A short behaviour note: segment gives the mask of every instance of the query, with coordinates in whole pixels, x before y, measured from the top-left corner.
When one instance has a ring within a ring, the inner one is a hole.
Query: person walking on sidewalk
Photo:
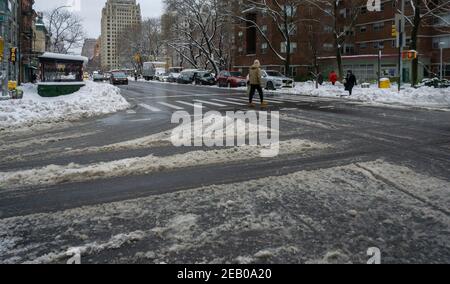
[[[331,85],[335,86],[337,81],[338,81],[338,76],[336,72],[334,71],[332,71],[329,75],[329,81],[333,84]]]
[[[356,77],[350,69],[347,74],[347,76],[345,80],[345,90],[348,91],[350,96],[352,96],[353,92],[353,88],[357,85],[357,81]]]
[[[251,107],[255,107],[254,102],[253,104],[253,99],[256,91],[258,91],[260,97],[261,103],[261,107],[266,108],[267,104],[264,100],[264,96],[262,86],[261,69],[261,65],[259,60],[255,60],[253,65],[251,66],[249,76],[250,85],[249,102],[249,106]]]

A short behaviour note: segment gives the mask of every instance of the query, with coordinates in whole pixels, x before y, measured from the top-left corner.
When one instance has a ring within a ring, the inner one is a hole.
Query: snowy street
[[[4,127],[8,122],[22,123],[11,114],[0,118],[0,263],[66,263],[74,250],[80,254],[83,263],[368,263],[367,249],[380,248],[383,263],[450,263],[450,112],[447,107],[437,111],[434,104],[375,105],[362,100],[358,89],[355,100],[337,97],[296,96],[271,92],[267,98],[269,110],[280,112],[280,154],[274,158],[261,158],[255,149],[244,147],[174,147],[169,138],[176,124],[170,124],[174,111],[194,112],[194,103],[201,103],[205,111],[248,111],[245,90],[129,81],[130,85],[120,87],[120,94],[105,95],[105,101],[115,101],[108,111],[96,111],[104,101],[89,101],[70,119],[38,117],[22,128]],[[50,106],[47,110],[49,117],[59,106]],[[33,106],[24,107],[28,114]],[[114,89],[105,89],[105,94],[109,94]]]

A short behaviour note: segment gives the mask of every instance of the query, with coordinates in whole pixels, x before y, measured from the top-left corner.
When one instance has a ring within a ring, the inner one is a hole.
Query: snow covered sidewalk
[[[341,83],[334,86],[327,82],[316,90],[314,82],[306,82],[304,83],[297,83],[296,87],[292,89],[285,89],[274,91],[270,91],[270,93],[281,94],[310,96],[321,97],[336,98],[336,97],[348,100],[354,100],[374,104],[391,104],[407,106],[450,109],[450,89],[438,89],[430,87],[421,87],[416,89],[406,85],[399,94],[397,90],[397,85],[393,85],[391,89],[379,89],[375,84],[366,89],[359,86],[355,87],[351,98]]]
[[[70,95],[53,98],[44,98],[39,96],[37,92],[37,86],[30,84],[23,85],[21,88],[24,92],[24,98],[21,100],[16,100],[0,101],[0,129],[4,129],[14,127],[18,128],[31,126],[36,124],[78,120],[84,118],[108,114],[127,109],[130,105],[120,94],[120,90],[116,87],[106,84],[102,84],[91,82],[86,82],[86,86],[79,91]]]

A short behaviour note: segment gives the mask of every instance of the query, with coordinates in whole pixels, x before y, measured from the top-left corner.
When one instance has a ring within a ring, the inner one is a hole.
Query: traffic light
[[[418,52],[414,50],[410,50],[408,51],[404,51],[402,55],[402,58],[405,60],[413,60],[417,59],[418,55]]]
[[[9,61],[13,63],[15,63],[17,60],[17,48],[10,48],[10,57]]]
[[[397,30],[397,26],[396,25],[392,25],[392,34],[391,32],[392,36],[393,37],[397,37],[398,35]]]

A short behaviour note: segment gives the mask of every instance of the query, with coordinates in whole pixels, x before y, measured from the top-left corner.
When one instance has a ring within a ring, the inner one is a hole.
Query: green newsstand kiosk
[[[85,85],[83,78],[83,66],[89,60],[85,57],[81,56],[52,53],[47,52],[39,57],[40,69],[40,81],[38,84],[38,92],[41,97],[54,97],[71,94],[77,91]]]

